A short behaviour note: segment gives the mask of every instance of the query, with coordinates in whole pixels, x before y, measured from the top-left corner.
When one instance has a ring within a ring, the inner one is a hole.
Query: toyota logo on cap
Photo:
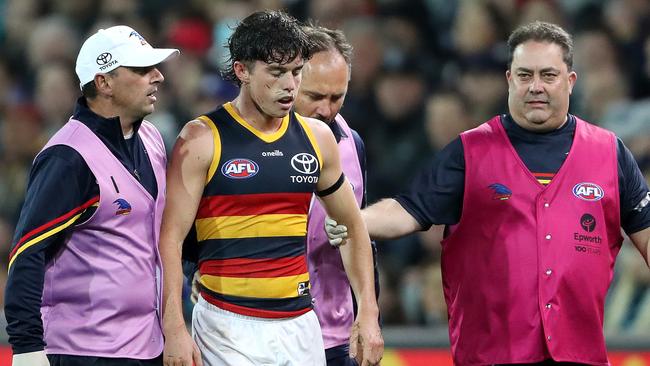
[[[305,174],[311,174],[315,173],[318,169],[318,163],[317,158],[312,155],[308,153],[300,153],[293,156],[291,160],[291,164],[294,169],[299,172]]]
[[[106,52],[101,54],[96,58],[97,65],[105,65],[111,61],[112,60],[112,56],[110,53]]]

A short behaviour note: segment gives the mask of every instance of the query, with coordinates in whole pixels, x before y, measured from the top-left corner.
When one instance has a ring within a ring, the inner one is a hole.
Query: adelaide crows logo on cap
[[[489,188],[493,190],[494,194],[493,195],[493,199],[496,200],[508,200],[512,195],[512,191],[504,185],[499,183],[494,183],[489,186]]]
[[[138,38],[140,41],[141,45],[147,45],[148,43],[138,32],[134,31],[132,31],[129,35],[129,37],[133,37],[131,36]]]
[[[116,211],[115,215],[127,215],[131,212],[132,208],[130,204],[124,199],[120,198],[119,198],[112,202],[118,206],[118,208]]]

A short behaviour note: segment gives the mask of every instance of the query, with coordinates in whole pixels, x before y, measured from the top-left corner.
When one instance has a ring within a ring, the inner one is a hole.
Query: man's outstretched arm
[[[395,239],[422,230],[422,227],[412,215],[407,211],[395,200],[391,198],[386,198],[362,210],[361,215],[366,225],[370,237],[374,240],[388,240]],[[334,246],[340,246],[346,244],[348,236],[348,229],[346,225],[328,216],[325,221],[325,230],[328,236],[330,244]]]

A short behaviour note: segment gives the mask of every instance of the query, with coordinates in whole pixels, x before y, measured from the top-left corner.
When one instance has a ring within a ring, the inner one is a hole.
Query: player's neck
[[[230,103],[240,117],[255,129],[263,133],[274,133],[282,126],[283,117],[274,117],[264,113],[258,105],[250,98],[244,97],[241,94]]]

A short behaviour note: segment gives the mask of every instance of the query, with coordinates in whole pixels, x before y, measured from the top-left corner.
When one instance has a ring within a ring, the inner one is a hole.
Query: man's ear
[[[250,71],[246,64],[242,62],[238,61],[235,61],[233,65],[233,69],[235,73],[235,74],[242,84],[248,84],[250,81]]]
[[[112,95],[112,78],[110,74],[96,74],[93,81],[94,81],[97,91],[99,95],[105,95],[109,96]]]

